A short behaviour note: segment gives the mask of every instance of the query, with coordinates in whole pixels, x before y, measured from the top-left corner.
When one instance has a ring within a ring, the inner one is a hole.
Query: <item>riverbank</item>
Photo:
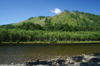
[[[37,59],[26,61],[24,61],[21,65],[20,63],[16,64],[13,63],[13,62],[10,64],[1,64],[0,66],[100,66],[100,53],[96,53],[91,55],[86,55],[84,54],[70,57],[68,56],[57,56],[53,58],[45,60],[41,59]]]
[[[37,65],[48,66],[100,66],[100,53],[96,53],[91,55],[86,55],[84,54],[70,57],[68,56],[56,56],[56,58],[54,58],[47,60],[40,60],[28,61],[26,64],[30,66],[35,66],[33,65],[39,66]]]
[[[100,42],[100,41],[60,41],[54,42],[44,41],[46,42],[42,41],[32,41],[34,42],[30,41],[32,42],[1,42],[0,44],[99,44]]]

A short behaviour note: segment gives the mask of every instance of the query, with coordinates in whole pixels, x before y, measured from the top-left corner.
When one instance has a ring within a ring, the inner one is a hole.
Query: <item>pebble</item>
[[[100,60],[97,61],[99,62],[95,63],[96,60],[92,60],[94,59],[97,58],[95,59],[100,59],[100,55],[99,54],[93,55],[86,55],[85,54],[78,56],[74,56],[71,58],[67,56],[66,60],[65,58],[59,58],[61,57],[51,59],[49,60],[40,60],[28,62],[24,64],[19,64],[21,63],[17,64],[12,63],[10,64],[0,64],[0,66],[96,66],[100,66],[100,61],[99,63]],[[78,63],[75,59],[80,59],[79,60]],[[90,62],[91,60],[94,61],[94,62]],[[82,58],[81,59],[81,57],[82,57]],[[36,64],[34,64],[34,63],[35,63]],[[73,58],[74,58],[74,59],[73,59]],[[32,65],[32,64],[33,64],[33,65]]]

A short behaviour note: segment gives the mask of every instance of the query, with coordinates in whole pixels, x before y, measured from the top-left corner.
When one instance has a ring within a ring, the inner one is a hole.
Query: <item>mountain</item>
[[[83,12],[75,11],[71,12],[67,10],[64,11],[57,15],[50,17],[41,16],[37,17],[32,17],[24,21],[17,23],[11,24],[14,25],[19,25],[26,22],[32,22],[36,24],[40,24],[42,26],[46,25],[45,24],[45,20],[46,18],[51,19],[51,24],[53,25],[57,23],[63,24],[67,23],[68,25],[77,26],[88,26],[86,25],[91,26],[96,26],[97,27],[98,26],[99,28],[100,22],[100,15],[97,15]]]
[[[57,15],[51,17],[47,16],[49,17],[42,16],[36,17],[31,17],[28,19],[24,21],[17,23],[13,24],[5,25],[0,26],[0,42],[16,42],[18,43],[22,41],[23,43],[23,41],[27,42],[32,41],[36,41],[49,42],[54,43],[58,42],[59,44],[59,41],[73,41],[71,42],[76,41],[100,41],[100,15],[97,15],[83,12],[75,11],[71,12],[67,10],[64,11]]]
[[[7,25],[2,25],[2,27],[6,27],[5,26],[8,28],[14,28],[15,25],[15,27],[17,26],[19,28],[24,29],[28,29],[26,30],[33,28],[35,28],[32,30],[37,29],[48,30],[52,30],[52,31],[56,30],[59,31],[57,30],[70,31],[74,31],[72,30],[77,31],[100,31],[100,15],[97,15],[89,13],[81,12],[77,11],[73,11],[71,12],[67,10],[64,11],[57,15],[50,17],[51,16],[44,17],[46,16],[31,17],[28,19],[24,21],[17,23],[15,23]],[[28,24],[23,24],[26,23]],[[33,23],[35,24],[32,24]],[[30,25],[31,24],[33,25]]]

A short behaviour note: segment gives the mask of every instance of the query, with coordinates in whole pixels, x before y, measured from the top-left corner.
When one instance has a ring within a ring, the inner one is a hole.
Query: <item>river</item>
[[[25,61],[37,59],[48,59],[52,58],[56,56],[69,56],[76,55],[87,54],[100,53],[100,44],[74,44],[76,45],[72,44],[18,44],[14,45],[16,44],[10,45],[10,44],[8,45],[0,45],[0,64],[4,64],[17,63],[23,63]]]

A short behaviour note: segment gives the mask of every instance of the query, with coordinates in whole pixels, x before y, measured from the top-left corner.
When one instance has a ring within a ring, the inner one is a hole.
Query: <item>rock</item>
[[[58,64],[55,62],[53,62],[52,65],[55,66]]]
[[[100,62],[97,63],[100,64]]]
[[[48,65],[35,65],[38,66],[50,66]]]
[[[37,63],[35,62],[28,62],[27,65],[30,66],[37,65]]]
[[[58,58],[57,63],[61,65],[64,64],[65,64],[65,60],[61,59],[59,59]]]
[[[56,61],[60,58],[53,58],[55,59],[51,59],[51,61]]]
[[[82,56],[76,56],[71,58],[76,62],[81,62],[83,58]]]
[[[87,59],[88,57],[89,59],[89,55],[84,55],[83,58]]]
[[[82,59],[82,62],[88,62],[88,60],[84,59]]]
[[[71,64],[74,64],[74,61],[72,59],[68,62]]]
[[[98,58],[93,58],[89,60],[89,62],[96,63],[100,62],[100,59]]]
[[[100,56],[100,53],[94,53],[93,56]]]
[[[65,61],[65,65],[68,65],[70,62],[69,61]]]
[[[51,66],[53,62],[54,61],[48,60],[48,64]]]
[[[74,65],[76,66],[80,66],[80,63],[82,62],[74,62]]]
[[[90,66],[89,63],[85,62],[83,62],[79,64],[81,65],[79,66]]]
[[[38,60],[35,62],[29,62],[26,64],[31,66],[34,65],[48,65],[48,62],[43,60]]]
[[[84,59],[87,59],[88,61],[93,58],[98,58],[95,56],[90,56]]]

